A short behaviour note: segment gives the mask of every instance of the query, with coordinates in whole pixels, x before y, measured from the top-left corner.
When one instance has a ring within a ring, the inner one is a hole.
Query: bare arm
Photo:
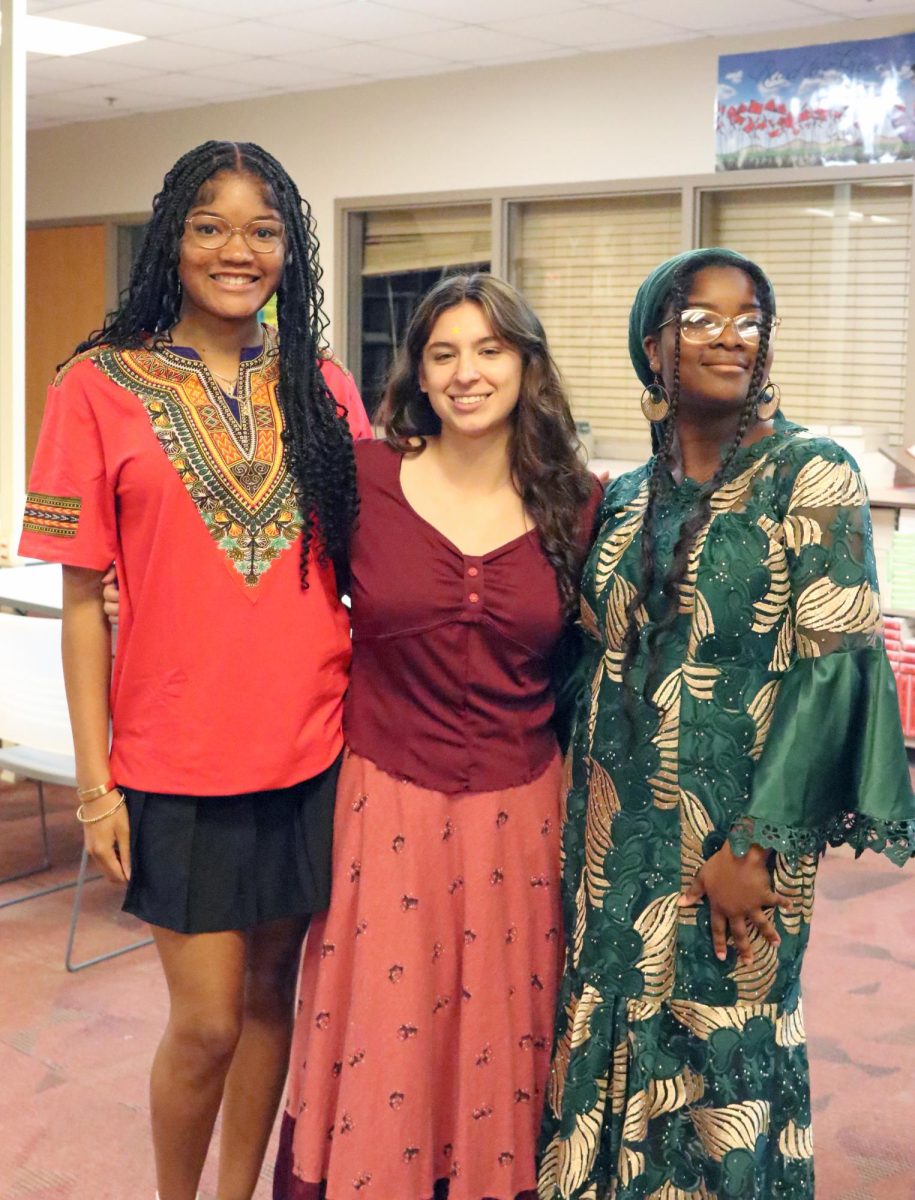
[[[91,788],[107,781],[111,776],[109,757],[109,692],[111,661],[111,636],[102,605],[102,571],[66,566],[63,570],[63,666],[75,751],[78,787]],[[121,806],[112,816],[84,825],[86,846],[96,863],[109,879],[122,883],[130,877],[129,828],[126,807]],[[114,790],[84,805],[83,816],[91,819],[107,812],[118,803],[118,793]]]

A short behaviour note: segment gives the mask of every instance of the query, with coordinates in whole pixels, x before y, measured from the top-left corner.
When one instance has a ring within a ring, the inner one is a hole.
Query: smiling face
[[[680,338],[680,411],[720,410],[722,406],[739,410],[744,404],[756,360],[757,342],[743,342],[732,323],[728,323],[719,335],[705,345]],[[711,266],[696,272],[689,287],[685,308],[710,310],[725,317],[761,312],[760,302],[752,279],[740,268]],[[666,325],[658,333],[645,338],[644,345],[652,371],[661,376],[668,391],[673,390],[676,337],[674,322]],[[762,383],[768,378],[773,356],[773,344],[770,340]]]
[[[423,351],[419,371],[419,384],[441,422],[443,436],[480,437],[509,431],[521,389],[523,366],[520,352],[497,337],[481,306],[471,301],[465,301],[442,312],[433,325]]]
[[[180,245],[178,270],[183,290],[181,319],[203,315],[232,322],[250,320],[274,294],[282,277],[286,246],[283,240],[268,253],[254,253],[239,232],[232,233],[227,244],[215,249],[208,249],[196,244],[186,226]],[[206,216],[221,218],[238,230],[254,220],[280,220],[280,213],[270,204],[261,181],[247,174],[222,172],[203,185],[187,215],[199,226]]]

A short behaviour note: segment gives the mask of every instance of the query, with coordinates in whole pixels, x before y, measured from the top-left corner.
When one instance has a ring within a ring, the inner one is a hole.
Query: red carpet
[[[152,947],[69,976],[62,968],[72,892],[65,892],[0,912],[0,1200],[153,1200],[154,1178],[148,1135],[147,1071],[166,1016],[167,998]],[[855,862],[843,853],[831,851],[821,869],[812,943],[806,970],[806,1015],[812,1063],[819,1200],[915,1200],[915,868],[902,871],[870,854]],[[134,941],[143,927],[118,912],[117,891],[102,881],[89,886],[77,940],[77,956],[82,957]],[[31,786],[0,784],[0,875],[25,866],[39,852]],[[68,793],[52,791],[52,852],[56,867],[46,875],[0,887],[0,900],[75,875],[80,843]],[[211,1154],[201,1189],[204,1200],[215,1200],[215,1156]],[[255,1200],[270,1200],[270,1157]]]

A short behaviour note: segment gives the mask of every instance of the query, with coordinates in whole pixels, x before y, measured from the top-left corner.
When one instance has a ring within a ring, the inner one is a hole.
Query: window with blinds
[[[708,245],[726,245],[759,262],[773,281],[782,325],[778,332],[772,376],[782,389],[782,405],[786,415],[807,425],[855,424],[874,431],[896,445],[902,442],[906,389],[912,190],[909,181],[882,181],[726,190],[702,196],[702,243]]]
[[[362,275],[373,276],[457,266],[489,261],[491,250],[491,209],[489,204],[474,204],[405,208],[369,211],[365,215]]]
[[[411,317],[422,296],[444,276],[463,270],[490,270],[492,209],[489,203],[451,204],[368,210],[362,214],[362,251],[358,285],[362,324],[357,333],[359,344],[357,355],[350,354],[350,362],[355,360],[363,399],[370,414],[374,414],[383,391],[397,348],[401,343]]]
[[[681,204],[679,192],[517,203],[512,210],[511,280],[524,293],[543,322],[553,354],[564,376],[576,421],[589,421],[596,438],[639,438],[647,443],[646,424],[638,405],[642,388],[632,369],[628,351],[628,315],[638,285],[659,262],[680,250]]]

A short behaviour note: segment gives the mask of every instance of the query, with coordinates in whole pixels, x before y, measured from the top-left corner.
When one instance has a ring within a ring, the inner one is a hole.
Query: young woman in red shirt
[[[160,1200],[193,1200],[220,1104],[223,1110],[218,1193],[221,1200],[250,1200],[285,1078],[299,948],[310,914],[327,907],[334,789],[342,744],[341,713],[350,655],[349,620],[338,599],[357,505],[352,437],[370,433],[355,385],[326,352],[317,249],[310,212],[282,165],[254,144],[209,142],[184,155],[165,176],[122,304],[67,362],[51,389],[31,479],[21,552],[64,564],[64,659],[86,844],[105,875],[128,886],[124,908],[151,923],[169,989],[170,1017],[151,1072],[151,1110]],[[120,623],[112,672],[110,634],[102,609],[102,575],[115,561],[120,588]],[[258,323],[258,311],[277,294],[279,336]]]

